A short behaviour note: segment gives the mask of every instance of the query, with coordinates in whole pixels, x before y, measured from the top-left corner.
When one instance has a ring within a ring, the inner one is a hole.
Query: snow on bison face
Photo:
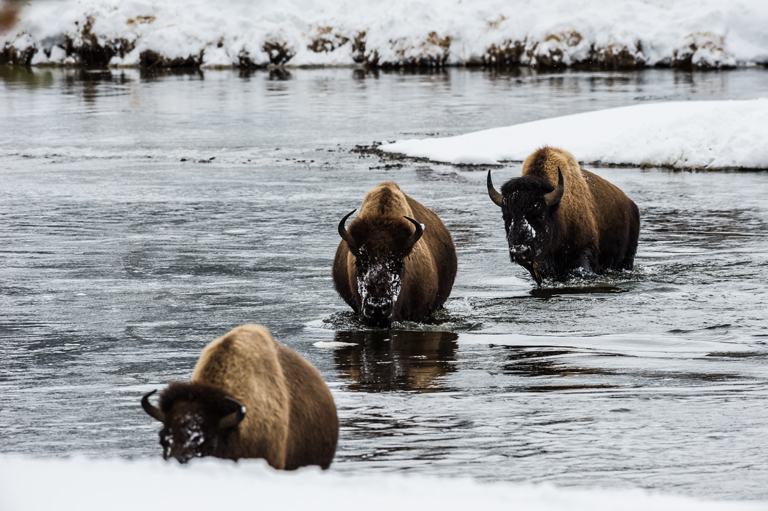
[[[398,300],[402,287],[406,259],[423,234],[424,226],[411,217],[388,216],[355,219],[348,232],[345,227],[346,220],[354,210],[341,220],[338,227],[339,233],[355,259],[355,276],[359,298],[360,321],[369,326],[376,327],[389,328],[396,317]]]
[[[146,394],[142,399],[142,406],[149,415],[163,423],[163,427],[159,433],[164,459],[174,458],[183,464],[195,457],[212,456],[228,458],[232,457],[229,447],[230,436],[245,416],[245,408],[241,403],[217,389],[201,384],[192,384],[172,383],[162,394],[159,408],[149,403],[149,398],[155,391]]]
[[[537,283],[541,284],[540,264],[549,254],[554,242],[555,222],[554,214],[564,191],[563,177],[558,167],[559,182],[556,188],[541,179],[525,177],[513,179],[504,184],[500,193],[493,187],[490,170],[487,179],[488,193],[492,200],[501,208],[504,221],[510,259],[528,270]]]

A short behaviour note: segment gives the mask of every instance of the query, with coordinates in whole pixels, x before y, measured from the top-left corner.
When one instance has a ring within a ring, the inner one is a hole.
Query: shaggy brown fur
[[[249,458],[264,458],[273,468],[291,470],[307,465],[318,465],[327,469],[334,457],[338,436],[338,420],[333,399],[319,372],[296,352],[276,342],[266,328],[260,325],[248,324],[234,329],[222,337],[210,343],[202,352],[189,383],[173,383],[160,395],[160,409],[165,417],[163,429],[160,434],[165,458],[174,457],[183,463],[192,457],[211,455],[228,459]],[[239,409],[236,400],[246,408],[246,414],[236,426],[222,430],[218,426],[223,417]]]
[[[637,206],[620,189],[598,176],[581,168],[575,158],[566,151],[550,147],[543,147],[528,157],[523,164],[522,177],[508,181],[502,188],[503,204],[502,208],[511,256],[517,247],[531,247],[533,255],[531,260],[516,260],[534,274],[532,265],[535,261],[542,276],[559,279],[565,278],[570,270],[580,267],[599,273],[611,269],[632,269],[639,236],[639,212]],[[558,180],[558,166],[562,172],[564,183],[564,192],[559,202],[547,208],[542,196],[554,190]],[[535,237],[525,233],[525,229],[535,232]],[[532,227],[520,230],[520,223]]]
[[[450,294],[457,270],[456,252],[450,234],[436,214],[407,195],[393,182],[385,182],[368,192],[362,203],[358,216],[351,223],[348,231],[359,251],[359,258],[350,249],[346,241],[342,240],[337,249],[332,272],[336,289],[343,299],[360,315],[363,322],[376,326],[389,326],[393,320],[423,320],[443,305]],[[406,216],[424,225],[423,236],[409,249],[406,242],[416,229]],[[377,305],[381,310],[370,313]]]

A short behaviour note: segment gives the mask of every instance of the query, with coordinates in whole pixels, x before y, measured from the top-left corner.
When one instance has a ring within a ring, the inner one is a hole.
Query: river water
[[[224,71],[146,76],[132,70],[98,73],[0,68],[0,452],[40,456],[159,457],[158,425],[139,408],[140,395],[171,380],[187,380],[202,347],[234,326],[257,321],[317,366],[332,389],[340,413],[341,438],[332,471],[361,474],[401,472],[588,488],[637,488],[714,499],[768,499],[768,173],[677,172],[651,168],[597,168],[593,170],[622,188],[639,206],[642,225],[635,270],[536,289],[526,271],[509,263],[500,212],[485,195],[485,169],[376,158],[354,147],[397,138],[448,135],[644,101],[742,99],[768,96],[766,70],[694,73],[659,70],[625,73],[495,73],[457,69],[430,74],[368,73],[350,68],[243,73]],[[330,273],[340,217],[359,205],[366,190],[388,179],[441,216],[457,243],[459,270],[451,299],[431,324],[398,324],[391,332],[362,329],[333,289]],[[494,170],[497,185],[521,172],[519,161]]]

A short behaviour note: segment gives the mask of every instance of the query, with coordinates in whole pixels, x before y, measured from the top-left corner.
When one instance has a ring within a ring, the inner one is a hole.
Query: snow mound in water
[[[453,137],[416,140],[404,140],[380,146],[382,151],[455,164],[497,163],[503,161],[521,161],[538,148],[548,145],[566,149],[582,162],[642,166],[666,166],[678,168],[725,168],[768,169],[768,98],[740,101],[701,101],[643,104],[560,117],[475,132]]]
[[[465,63],[492,66],[531,66],[540,68],[583,67],[626,69],[649,66],[717,68],[768,63],[767,3],[763,0],[724,2],[720,0],[622,0],[618,2],[557,0],[542,2],[489,0],[428,2],[407,0],[338,2],[331,0],[284,0],[280,2],[261,2],[190,0],[78,0],[36,1],[22,6],[19,24],[0,33],[0,63],[4,60],[36,64],[78,64],[96,67],[108,65],[181,66],[237,66],[245,68],[276,64],[307,65],[436,66]]]
[[[574,510],[595,511],[620,509],[630,511],[695,509],[699,511],[729,510],[733,511],[765,509],[765,502],[703,502],[683,497],[655,495],[639,490],[566,490],[547,485],[484,484],[469,480],[439,479],[381,474],[374,477],[346,476],[333,473],[323,473],[317,468],[307,468],[291,473],[282,473],[272,470],[262,460],[242,460],[237,463],[213,459],[194,460],[186,466],[159,460],[143,461],[74,459],[36,460],[0,455],[0,508],[5,511],[50,510],[150,510],[181,509],[187,511],[221,509],[311,509],[317,511],[362,508],[372,511],[402,509],[439,509],[444,510],[491,509],[545,511]]]

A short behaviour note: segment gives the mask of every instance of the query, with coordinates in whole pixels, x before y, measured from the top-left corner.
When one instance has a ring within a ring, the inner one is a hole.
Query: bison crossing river
[[[489,170],[487,180],[488,193],[491,199],[502,211],[511,260],[527,269],[540,286],[543,277],[561,280],[566,278],[571,270],[579,268],[596,273],[612,270],[632,269],[637,248],[640,224],[638,207],[620,189],[598,176],[582,168],[569,152],[545,146],[525,159],[521,177],[510,180],[503,185],[500,193],[494,188]]]
[[[211,456],[233,459],[262,457],[275,469],[293,469],[307,465],[330,466],[338,441],[338,420],[333,399],[319,372],[298,354],[275,341],[267,329],[259,325],[243,325],[209,344],[203,351],[189,383],[171,383],[161,394],[158,408],[148,401],[154,390],[141,399],[146,413],[164,424],[160,434],[163,456],[185,462],[194,457]],[[569,152],[544,146],[525,160],[521,177],[507,181],[499,193],[493,186],[490,170],[487,179],[488,195],[502,210],[511,260],[526,268],[540,286],[543,278],[564,279],[576,267],[595,272],[632,268],[638,242],[639,214],[637,206],[616,186],[581,168]],[[354,210],[343,217],[337,227],[341,239],[336,252],[332,273],[336,290],[367,326],[388,328],[397,320],[427,320],[449,297],[457,271],[456,251],[449,231],[436,214],[403,192],[395,182],[384,182],[368,192],[348,230],[345,223]]]

